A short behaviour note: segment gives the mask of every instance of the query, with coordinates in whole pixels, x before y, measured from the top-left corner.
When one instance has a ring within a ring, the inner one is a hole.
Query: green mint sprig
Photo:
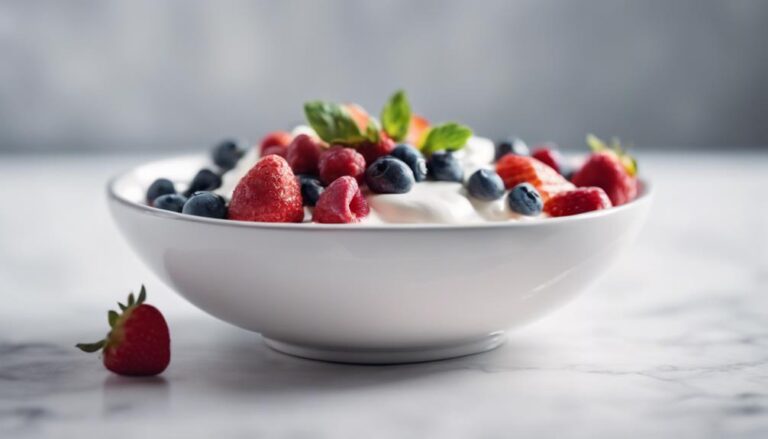
[[[463,148],[468,140],[473,135],[472,131],[469,127],[453,122],[447,122],[433,127],[427,132],[426,137],[421,148],[422,153],[429,155],[440,150],[454,151]]]
[[[380,119],[384,130],[391,139],[397,142],[403,141],[407,136],[411,118],[411,107],[404,90],[397,90],[389,99],[381,111]]]
[[[370,141],[377,142],[379,139],[379,131],[375,121],[371,121],[363,134],[357,124],[348,112],[340,105],[333,103],[321,101],[312,101],[304,104],[304,110],[307,121],[321,139],[330,144],[348,144],[350,145]]]

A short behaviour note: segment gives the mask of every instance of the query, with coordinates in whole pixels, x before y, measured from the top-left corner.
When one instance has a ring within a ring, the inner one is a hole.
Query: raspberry
[[[285,159],[276,155],[269,155],[259,160],[238,183],[233,193],[228,213],[228,218],[234,220],[268,222],[302,222],[304,215],[300,186],[298,182]]]
[[[377,159],[383,156],[391,154],[395,147],[394,141],[388,137],[385,133],[381,133],[379,142],[366,142],[356,145],[356,149],[364,158],[367,164],[373,163]]]
[[[322,182],[327,185],[331,183],[340,177],[345,176],[349,176],[354,177],[357,181],[362,181],[363,176],[366,166],[366,162],[362,155],[350,148],[338,147],[334,147],[321,153],[319,160],[319,175]]]
[[[342,176],[329,185],[320,196],[313,213],[313,221],[319,223],[351,223],[358,222],[363,218],[368,215],[370,210],[368,204],[360,190],[357,181],[352,176]]]
[[[321,151],[321,147],[316,141],[306,134],[301,134],[295,137],[287,149],[286,158],[294,173],[299,174],[310,174],[315,175],[318,171],[318,164]]]
[[[269,147],[276,146],[280,146],[286,148],[290,144],[292,140],[292,136],[290,133],[283,131],[274,131],[267,134],[261,141],[259,145],[259,153],[261,157],[268,155],[265,150]]]

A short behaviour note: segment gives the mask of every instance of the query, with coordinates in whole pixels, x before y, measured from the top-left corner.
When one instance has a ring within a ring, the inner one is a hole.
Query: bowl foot
[[[301,345],[263,337],[264,342],[271,348],[282,353],[304,358],[316,360],[342,363],[365,364],[390,364],[413,363],[440,360],[485,352],[496,348],[503,344],[506,338],[503,332],[496,332],[480,338],[455,344],[445,345],[434,347],[399,349],[373,349],[335,348]]]

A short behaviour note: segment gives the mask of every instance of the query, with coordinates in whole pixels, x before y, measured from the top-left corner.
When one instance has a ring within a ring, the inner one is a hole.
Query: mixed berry
[[[399,91],[388,100],[377,119],[359,105],[312,101],[303,106],[308,124],[292,131],[277,131],[267,134],[257,146],[250,148],[235,140],[224,140],[212,149],[210,167],[199,170],[182,190],[167,178],[158,178],[146,190],[146,203],[156,208],[197,216],[244,221],[279,222],[356,223],[375,217],[377,203],[410,200],[411,193],[423,194],[413,205],[424,207],[424,194],[433,188],[455,188],[465,203],[479,210],[491,203],[505,213],[501,219],[568,216],[621,205],[632,201],[638,194],[637,165],[616,139],[608,144],[591,135],[586,138],[592,152],[580,165],[562,154],[554,143],[543,143],[530,147],[522,140],[513,136],[495,143],[474,136],[468,127],[454,122],[432,124],[424,117],[414,114],[404,92]],[[238,179],[228,189],[226,183],[233,175]],[[483,158],[475,161],[467,160],[475,154]]]

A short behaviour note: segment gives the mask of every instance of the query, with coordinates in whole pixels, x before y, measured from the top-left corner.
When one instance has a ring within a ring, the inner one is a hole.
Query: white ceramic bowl
[[[148,163],[113,179],[108,186],[110,208],[117,225],[138,255],[158,276],[190,302],[214,316],[245,329],[261,333],[269,346],[287,353],[315,359],[346,362],[390,363],[432,360],[486,351],[504,342],[503,332],[534,320],[570,300],[609,268],[619,253],[630,245],[644,221],[651,202],[647,184],[636,201],[616,208],[576,216],[535,221],[468,225],[341,225],[253,223],[207,219],[159,210],[142,204],[146,188],[159,175],[184,182],[205,163],[204,157],[194,156]]]

